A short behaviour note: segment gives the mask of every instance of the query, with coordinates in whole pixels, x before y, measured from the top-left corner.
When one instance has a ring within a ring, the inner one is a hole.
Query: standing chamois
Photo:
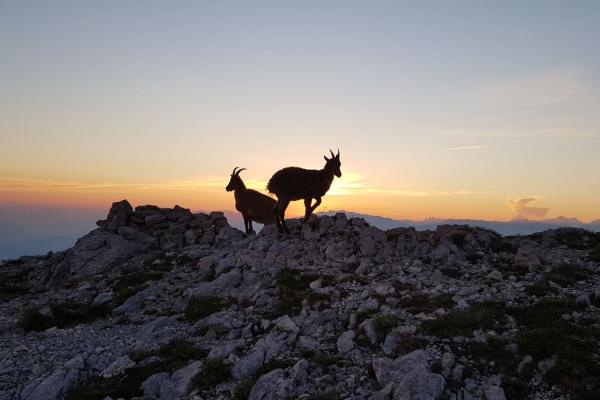
[[[252,189],[247,189],[239,175],[245,168],[237,170],[237,166],[232,173],[229,183],[225,189],[229,192],[233,190],[236,203],[235,207],[242,215],[244,220],[245,230],[247,234],[253,232],[252,221],[262,224],[272,224],[276,222],[274,211],[277,202],[272,198]]]
[[[336,156],[330,149],[331,159],[324,156],[326,163],[323,169],[319,170],[309,170],[297,167],[287,167],[276,172],[271,178],[268,184],[267,189],[272,193],[276,195],[278,199],[275,208],[276,221],[279,230],[288,233],[290,232],[285,224],[285,213],[290,201],[303,199],[305,206],[305,213],[304,222],[306,222],[312,213],[321,203],[321,199],[329,189],[333,180],[334,176],[341,177],[341,166],[339,149]],[[317,200],[311,207],[312,198]]]

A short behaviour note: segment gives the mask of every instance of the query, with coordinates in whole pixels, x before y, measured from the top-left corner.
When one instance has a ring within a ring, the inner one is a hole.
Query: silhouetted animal
[[[323,169],[319,170],[309,170],[297,167],[287,167],[276,172],[271,178],[267,187],[269,191],[277,196],[278,200],[275,208],[276,220],[278,228],[284,232],[290,232],[285,224],[285,213],[290,201],[303,199],[305,206],[305,213],[304,222],[306,222],[312,213],[321,203],[321,199],[329,189],[333,180],[334,176],[341,177],[341,166],[339,149],[336,156],[330,149],[331,159],[324,156],[326,163]],[[313,197],[316,201],[313,206],[311,204]]]
[[[272,224],[276,222],[274,210],[276,204],[276,200],[259,192],[252,189],[247,189],[239,175],[245,168],[237,170],[237,166],[232,173],[229,183],[226,188],[227,192],[234,191],[234,197],[236,202],[235,207],[242,215],[244,220],[245,230],[247,234],[253,231],[252,221],[263,224]]]

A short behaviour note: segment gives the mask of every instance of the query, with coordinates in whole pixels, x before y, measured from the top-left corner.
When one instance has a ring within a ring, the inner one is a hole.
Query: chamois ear
[[[325,155],[324,158],[326,162],[330,161],[330,159],[328,159]]]

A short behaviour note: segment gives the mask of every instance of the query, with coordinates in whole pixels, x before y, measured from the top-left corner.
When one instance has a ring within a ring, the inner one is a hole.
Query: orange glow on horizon
[[[218,211],[235,210],[233,194],[225,191],[226,181],[218,178],[198,179],[191,179],[160,183],[137,183],[133,184],[119,183],[91,183],[35,180],[28,179],[0,178],[0,204],[8,204],[24,206],[38,206],[109,209],[111,202],[127,199],[133,206],[148,204],[153,204],[165,207],[181,206],[196,211]],[[506,206],[505,199],[499,198],[496,207],[488,207],[499,194],[482,191],[459,191],[453,192],[385,189],[377,188],[367,184],[357,174],[347,173],[342,179],[336,180],[317,211],[326,211],[343,210],[398,219],[422,220],[429,218],[505,220],[515,218],[515,213]],[[291,203],[287,216],[303,216],[303,204],[299,201]],[[265,182],[257,180],[246,180],[246,186],[264,192]],[[576,216],[585,222],[596,219],[592,213],[586,214],[581,213]],[[565,213],[567,217],[574,214]]]

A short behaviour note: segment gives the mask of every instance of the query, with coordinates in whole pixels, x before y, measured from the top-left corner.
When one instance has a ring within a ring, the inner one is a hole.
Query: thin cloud
[[[586,83],[578,71],[571,69],[553,69],[532,74],[527,76],[498,80],[483,84],[474,89],[471,95],[478,101],[498,107],[517,108],[543,107],[572,100],[584,94],[586,90]]]
[[[328,194],[336,196],[341,195],[347,196],[352,195],[374,194],[387,195],[402,197],[432,197],[441,196],[462,195],[483,194],[491,192],[486,191],[464,190],[447,191],[433,190],[407,190],[392,188],[378,187],[370,183],[364,181],[362,176],[358,174],[348,173],[344,172],[343,176],[340,180],[336,180]]]
[[[179,180],[153,183],[102,183],[67,181],[48,180],[17,178],[0,177],[0,191],[25,191],[32,192],[57,191],[88,192],[92,193],[99,192],[104,192],[117,190],[122,191],[157,191],[180,190],[204,190],[209,189],[224,188],[227,182],[221,179],[211,178]]]
[[[528,218],[543,218],[549,212],[549,208],[541,207],[533,207],[529,206],[529,204],[538,200],[540,200],[543,198],[536,196],[521,198],[515,200],[511,199],[507,199],[507,203],[510,208],[516,213],[520,216]]]
[[[489,145],[468,145],[464,146],[446,147],[445,147],[441,149],[443,150],[454,151],[475,150],[482,149],[490,147]]]
[[[151,191],[158,192],[201,192],[222,193],[228,181],[218,178],[196,178],[153,183],[99,183],[29,179],[24,179],[0,177],[0,192],[20,191],[25,192],[55,192],[92,193],[107,193],[116,191],[124,193],[135,193]],[[387,195],[402,197],[426,197],[481,194],[490,193],[485,191],[463,190],[448,191],[434,190],[408,190],[392,188],[379,187],[364,181],[362,175],[345,172],[342,178],[335,180],[328,194],[334,196],[345,196],[371,194]],[[267,182],[263,180],[247,179],[245,183],[247,187],[266,192]]]

